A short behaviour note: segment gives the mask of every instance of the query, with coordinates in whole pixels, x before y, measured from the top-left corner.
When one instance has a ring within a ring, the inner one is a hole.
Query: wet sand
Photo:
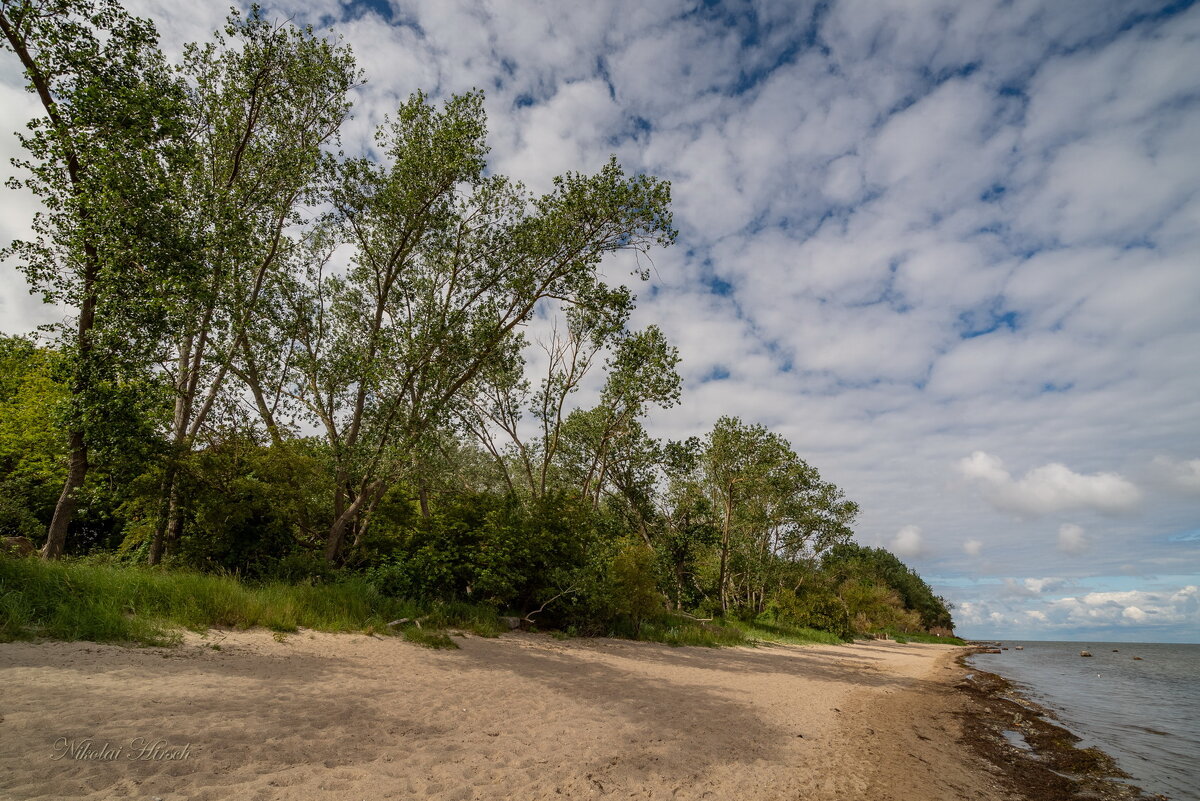
[[[134,648],[88,643],[0,643],[0,798],[213,800],[358,799],[757,799],[1015,799],[1002,771],[963,742],[964,711],[978,700],[955,688],[967,670],[955,662],[961,647],[876,642],[837,647],[680,648],[615,640],[560,640],[518,632],[498,638],[455,637],[462,650],[432,651],[392,638],[300,632],[277,642],[270,632],[255,630],[189,635],[175,648]]]

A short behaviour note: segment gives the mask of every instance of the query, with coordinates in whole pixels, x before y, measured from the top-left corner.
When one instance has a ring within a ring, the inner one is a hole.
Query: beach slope
[[[957,647],[876,642],[840,647],[679,648],[616,640],[560,640],[534,634],[456,638],[461,650],[431,651],[391,638],[299,632],[278,641],[270,632],[255,630],[190,635],[176,648],[130,648],[89,643],[12,643],[0,645],[0,794],[3,798],[212,800],[645,798],[650,799],[1006,799],[994,769],[959,742],[964,695],[952,687],[962,676]]]

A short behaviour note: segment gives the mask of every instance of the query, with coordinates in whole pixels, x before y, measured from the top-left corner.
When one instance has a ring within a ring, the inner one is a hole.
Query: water
[[[1025,696],[1055,711],[1066,728],[1084,738],[1081,747],[1094,745],[1116,758],[1121,768],[1133,776],[1133,783],[1150,792],[1163,794],[1176,801],[1200,800],[1200,644],[1161,644],[1004,641],[1007,650],[999,654],[978,654],[970,660],[975,667],[1000,675],[1017,683]],[[1092,659],[1079,657],[1081,649],[1093,653]]]

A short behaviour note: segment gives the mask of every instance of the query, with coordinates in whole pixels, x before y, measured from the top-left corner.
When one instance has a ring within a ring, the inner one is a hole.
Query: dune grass
[[[901,632],[893,630],[888,630],[887,633],[895,642],[900,643],[946,644],[955,645],[966,645],[966,642],[960,638],[952,636],[942,636],[920,632],[915,633],[909,632]]]
[[[704,646],[711,647],[745,645],[750,644],[748,640],[738,629],[716,623],[704,622],[682,617],[669,617],[659,621],[644,623],[632,639],[664,643],[673,646]]]
[[[800,645],[825,644],[844,644],[843,640],[834,633],[803,627],[793,627],[769,622],[760,618],[752,622],[730,619],[723,623],[740,631],[746,639],[755,642]]]
[[[264,627],[281,633],[294,632],[300,627],[331,632],[393,633],[386,623],[399,618],[421,619],[425,626],[421,635],[408,636],[409,627],[400,628],[407,640],[445,648],[449,638],[435,636],[440,628],[455,627],[492,637],[505,629],[493,610],[464,604],[426,606],[383,596],[364,581],[354,579],[312,586],[277,583],[250,585],[232,577],[72,561],[46,562],[40,560],[0,558],[0,641],[39,638],[164,645],[180,641],[179,629],[202,631],[210,627]]]

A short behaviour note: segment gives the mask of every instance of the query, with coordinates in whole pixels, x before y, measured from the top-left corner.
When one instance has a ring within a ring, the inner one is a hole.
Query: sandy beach
[[[839,647],[679,648],[616,640],[556,640],[548,636],[518,633],[499,638],[459,637],[460,651],[432,651],[392,638],[300,632],[278,642],[269,631],[253,630],[190,635],[176,648],[130,648],[90,643],[13,643],[0,645],[0,796],[15,799],[246,799],[538,799],[583,798],[711,799],[1009,799],[994,768],[959,742],[964,695],[952,689],[963,673],[954,647],[876,642]]]

